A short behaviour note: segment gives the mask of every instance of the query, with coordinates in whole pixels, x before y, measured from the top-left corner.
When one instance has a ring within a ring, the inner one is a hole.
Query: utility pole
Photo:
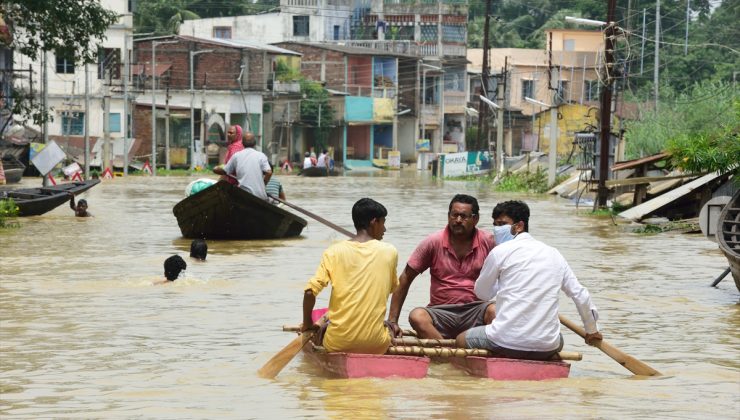
[[[49,112],[48,99],[48,61],[47,52],[44,50],[42,58],[42,70],[43,98],[43,108],[45,112]],[[43,127],[43,141],[45,145],[48,144],[49,139],[48,136],[48,115],[44,118]],[[48,186],[48,176],[44,176],[42,182],[42,186]]]
[[[111,99],[109,82],[104,84],[104,114],[103,123],[104,139],[103,148],[104,160],[103,162],[104,170],[111,167],[110,156],[110,105]],[[108,79],[108,77],[111,71],[106,69],[104,78]]]
[[[684,55],[687,55],[688,51],[688,37],[689,31],[690,11],[690,0],[687,0],[686,17],[686,21],[685,40]]]
[[[123,116],[122,120],[123,134],[123,172],[124,176],[128,176],[128,144],[130,128],[129,119],[129,95],[128,91],[129,75],[129,53],[128,42],[130,35],[127,32],[124,36],[124,66],[123,73],[124,71],[123,90]],[[86,96],[87,94],[87,84],[86,86]]]
[[[84,66],[85,78],[85,86],[84,107],[85,111],[84,124],[84,158],[85,162],[84,166],[85,180],[90,180],[90,147],[89,126],[90,104],[90,93],[89,70],[87,62]]]
[[[658,112],[659,98],[659,67],[660,63],[659,56],[660,32],[661,19],[660,16],[660,0],[657,0],[656,9],[655,37],[655,43],[654,76],[654,85],[655,105],[655,109],[656,113]]]
[[[491,6],[492,0],[486,0],[486,11],[484,27],[484,32],[482,66],[481,82],[482,90],[482,95],[488,98],[488,86],[490,78],[489,58],[490,42],[490,31],[489,27],[491,11]],[[477,150],[481,147],[484,128],[488,129],[487,119],[488,105],[483,103],[482,99],[479,99],[479,105],[478,109],[479,113],[478,123]],[[487,150],[490,146],[486,145]]]
[[[643,9],[642,33],[641,51],[640,58],[640,75],[643,75],[644,53],[646,38],[646,9]]]
[[[614,64],[615,60],[614,53],[614,49],[616,33],[615,29],[616,25],[615,19],[616,5],[616,0],[608,0],[607,25],[605,31],[605,85],[601,93],[600,114],[600,140],[599,173],[597,195],[597,204],[600,208],[606,207],[608,196],[608,190],[606,186],[606,182],[609,171],[608,167],[610,150],[611,113],[613,82]]]
[[[558,70],[557,78],[553,78],[554,67],[552,64],[552,31],[549,34],[548,62],[549,70],[548,74],[549,80],[548,86],[551,91],[550,122],[550,141],[548,159],[548,187],[554,186],[556,178],[557,160],[558,130],[557,120],[558,108],[558,88],[560,84],[560,75]],[[555,79],[555,85],[553,88],[553,79]]]
[[[501,76],[497,84],[497,102],[499,106],[497,110],[497,126],[496,149],[496,160],[498,167],[498,172],[499,174],[503,173],[504,168],[503,164],[504,160],[503,156],[504,134],[503,126],[504,122],[504,101],[507,72],[506,67],[507,65],[508,55],[505,59],[505,64],[502,70]]]
[[[170,97],[169,94],[169,86],[167,86],[165,100],[166,98],[165,107],[165,168],[169,171],[171,167],[170,164],[170,112],[169,101]]]

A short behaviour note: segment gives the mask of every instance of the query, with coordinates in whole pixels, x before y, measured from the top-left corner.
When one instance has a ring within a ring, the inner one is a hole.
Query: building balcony
[[[430,57],[439,57],[441,52],[443,56],[448,56],[465,57],[467,53],[465,45],[458,45],[442,44],[442,49],[440,50],[437,43],[422,43],[406,40],[344,40],[337,43],[343,45],[350,47],[368,48],[377,50],[381,52],[405,54],[412,55],[425,58]]]
[[[449,91],[445,91],[444,96],[444,110],[445,114],[460,114],[465,112],[465,107],[467,102],[464,92]]]
[[[441,117],[441,107],[437,104],[422,104],[421,120],[423,124],[428,125],[438,125]]]
[[[383,12],[391,14],[459,14],[457,13],[467,14],[468,6],[467,0],[383,0]]]

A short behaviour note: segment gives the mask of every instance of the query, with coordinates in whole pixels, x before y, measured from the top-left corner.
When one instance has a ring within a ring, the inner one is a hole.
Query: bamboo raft
[[[539,380],[565,378],[569,376],[570,365],[563,360],[582,360],[582,354],[574,352],[560,352],[550,361],[538,361],[493,357],[487,349],[457,348],[454,339],[420,339],[412,336],[392,339],[392,345],[384,355],[361,354],[337,352],[327,352],[325,348],[308,342],[303,348],[304,354],[331,376],[346,378],[372,377],[383,378],[389,377],[422,378],[426,376],[431,357],[442,360],[447,359],[456,367],[462,369],[472,376],[501,380]],[[282,331],[299,332],[300,328],[293,326],[284,326]]]

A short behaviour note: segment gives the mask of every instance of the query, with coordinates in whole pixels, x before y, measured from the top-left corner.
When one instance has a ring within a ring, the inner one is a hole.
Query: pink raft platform
[[[378,355],[351,353],[335,352],[329,353],[320,351],[310,342],[303,347],[304,354],[331,376],[342,378],[386,378],[390,377],[411,378],[423,378],[427,375],[430,359],[426,357],[391,355]],[[327,312],[326,308],[313,310],[312,317],[315,322]]]
[[[472,376],[487,378],[498,380],[528,380],[535,381],[540,380],[568,378],[571,364],[560,361],[540,361],[486,357],[469,356],[467,357],[452,358],[452,364],[464,370]]]
[[[378,355],[337,352],[333,353],[317,352],[311,343],[307,343],[303,350],[307,357],[317,364],[331,376],[343,378],[385,378],[389,377],[412,378],[423,378],[427,375],[430,359],[425,357],[390,355]]]

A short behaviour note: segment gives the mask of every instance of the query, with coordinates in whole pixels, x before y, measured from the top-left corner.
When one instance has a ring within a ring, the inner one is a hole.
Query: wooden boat
[[[325,371],[329,376],[343,378],[386,378],[390,377],[411,378],[424,378],[428,370],[430,359],[426,357],[394,355],[380,355],[334,352],[328,353],[321,347],[309,342],[303,347],[303,351],[306,356]]]
[[[307,168],[303,168],[299,174],[299,175],[307,177],[323,177],[333,175],[332,171],[328,170],[328,168],[324,167],[314,167]]]
[[[498,380],[529,380],[531,381],[566,378],[569,376],[570,364],[562,361],[540,361],[491,357],[468,356],[466,357],[457,357],[451,359],[453,365],[465,371],[472,376],[487,378]]]
[[[0,191],[0,199],[12,199],[19,208],[19,216],[31,216],[40,215],[52,210],[57,207],[68,202],[70,198],[70,193],[77,195],[91,188],[100,182],[99,178],[86,181],[65,183],[47,187],[29,188]]]
[[[717,228],[717,241],[721,250],[729,262],[730,270],[734,279],[737,288],[740,292],[740,190],[738,190],[727,205],[725,206],[720,215]]]
[[[2,159],[2,164],[6,180],[6,184],[12,184],[20,182],[22,178],[23,173],[27,167],[25,165],[12,155],[5,155]]]
[[[183,236],[187,238],[222,239],[272,239],[299,236],[307,223],[304,219],[257,197],[238,187],[232,185],[225,181],[219,181],[218,183],[184,199],[174,206],[173,211]]]

